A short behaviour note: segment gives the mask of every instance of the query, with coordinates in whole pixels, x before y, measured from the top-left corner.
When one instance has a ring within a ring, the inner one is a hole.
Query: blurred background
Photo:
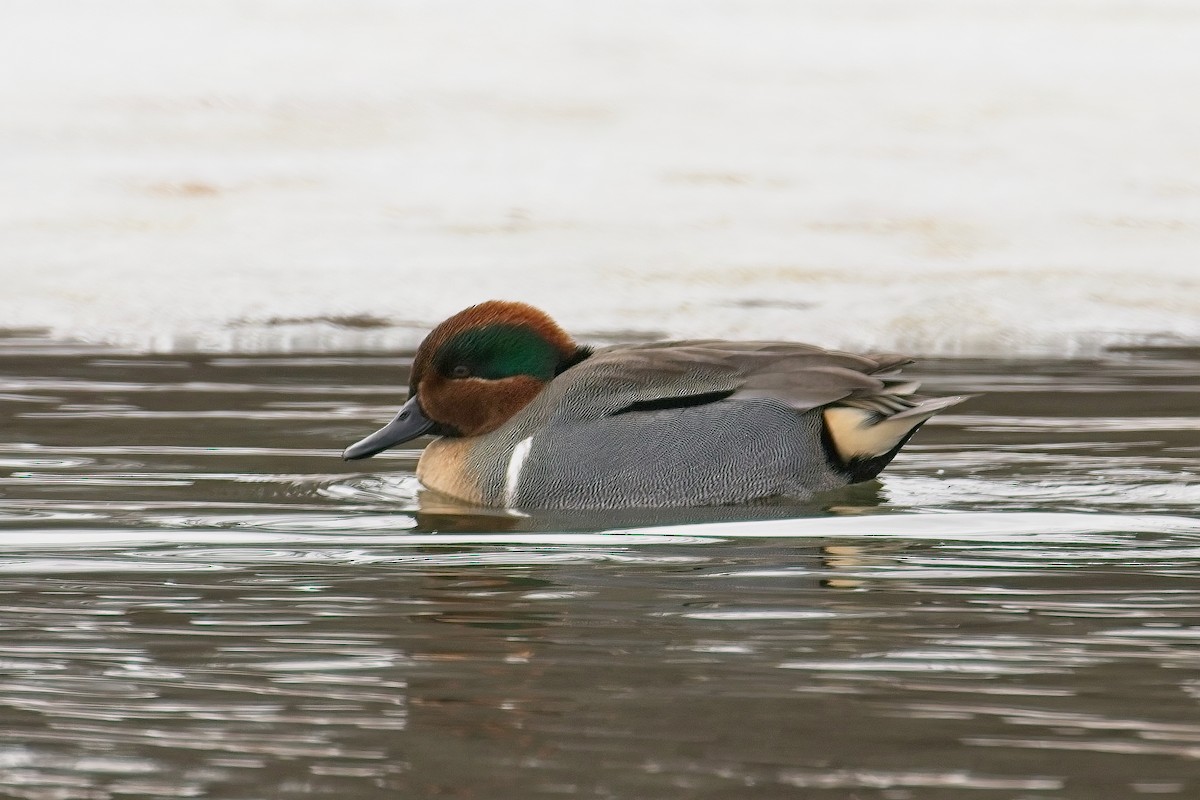
[[[193,3],[6,0],[0,30],[0,226],[0,327],[46,329],[53,336],[159,351],[388,350],[413,346],[429,325],[473,302],[495,297],[538,303],[582,338],[692,336],[795,338],[843,348],[883,348],[938,355],[1094,355],[1113,345],[1200,341],[1200,116],[1200,6],[1189,0],[928,0],[608,2],[393,2],[382,0],[216,0]]]

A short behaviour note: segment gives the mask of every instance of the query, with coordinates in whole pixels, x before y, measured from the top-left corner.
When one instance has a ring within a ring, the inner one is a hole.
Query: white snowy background
[[[150,349],[398,348],[415,345],[424,327],[473,302],[497,296],[540,304],[582,338],[624,335],[791,338],[833,346],[945,354],[1087,355],[1114,343],[1200,343],[1200,3],[1195,0],[610,0],[403,1],[398,0],[4,0],[0,19],[0,328],[47,328],[52,335]]]

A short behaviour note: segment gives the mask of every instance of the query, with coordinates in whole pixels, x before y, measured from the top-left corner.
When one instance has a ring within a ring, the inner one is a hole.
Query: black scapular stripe
[[[674,397],[657,398],[650,400],[635,402],[616,411],[613,416],[626,413],[654,411],[689,407],[703,405],[719,401],[727,398],[733,394],[733,390],[703,393]]]

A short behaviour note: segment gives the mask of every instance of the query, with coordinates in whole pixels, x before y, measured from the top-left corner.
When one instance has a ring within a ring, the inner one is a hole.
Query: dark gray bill
[[[428,419],[422,411],[414,394],[404,405],[393,419],[384,427],[345,449],[342,455],[344,460],[355,460],[369,457],[389,448],[415,438],[433,428],[436,423]]]

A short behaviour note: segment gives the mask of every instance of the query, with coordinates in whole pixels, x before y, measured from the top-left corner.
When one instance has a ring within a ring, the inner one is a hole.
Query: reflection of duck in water
[[[605,508],[728,504],[778,496],[801,497],[876,477],[925,420],[964,397],[920,400],[912,396],[918,385],[897,376],[907,358],[891,355],[854,355],[788,342],[699,340],[616,346],[594,351],[578,345],[544,313],[522,303],[491,301],[468,308],[437,326],[420,345],[413,362],[409,399],[390,424],[345,450],[345,459],[364,458],[423,434],[441,436],[425,449],[418,466],[418,476],[428,488],[483,506]]]

